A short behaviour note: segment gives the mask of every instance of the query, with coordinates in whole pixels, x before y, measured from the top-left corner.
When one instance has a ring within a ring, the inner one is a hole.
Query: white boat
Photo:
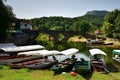
[[[101,50],[99,49],[90,49],[89,51],[91,55],[91,62],[93,69],[98,71],[99,72],[105,72],[106,70],[105,65],[106,67],[105,62],[104,60],[105,56],[107,56],[107,54]]]
[[[37,56],[41,56],[44,58],[34,60],[26,61],[18,63],[15,63],[11,64],[10,62],[9,66],[12,68],[24,68],[35,69],[39,69],[48,68],[54,64],[54,63],[58,61],[53,58],[53,59],[46,58],[46,56],[52,56],[59,53],[59,51],[54,50],[50,51],[46,50],[36,50],[38,51],[33,51],[25,52],[17,53],[20,55],[24,55],[22,54],[27,55],[32,55]]]
[[[35,50],[44,49],[44,46],[38,45],[30,45],[26,46],[16,46],[4,47],[0,48],[0,52],[1,51],[8,53],[16,53],[20,52],[29,51]]]
[[[50,50],[52,51],[46,50],[34,50],[36,51],[32,51],[22,52],[18,53],[18,55],[27,55],[25,56],[34,55],[43,56],[47,56],[52,55],[59,54],[59,51],[55,50]]]
[[[113,45],[113,42],[104,42],[104,45]]]
[[[50,70],[54,71],[55,73],[59,73],[67,71],[72,69],[74,65],[76,60],[75,56],[73,56],[75,54],[79,51],[78,49],[74,48],[69,48],[71,49],[64,50],[59,53],[60,55],[61,54],[65,56],[67,56],[72,55],[72,56],[72,58],[67,58],[57,63],[50,68]],[[60,57],[62,55],[58,56]],[[57,56],[57,55],[56,54],[56,56]]]
[[[0,46],[0,48],[12,47],[14,46],[15,47],[17,46],[13,43],[1,43]]]
[[[99,40],[87,40],[87,43],[90,44],[103,44],[103,41]]]
[[[120,62],[120,50],[113,50],[112,54],[113,52],[113,56],[112,59],[118,62]]]
[[[71,48],[60,52],[61,54],[66,55],[72,55],[78,52],[79,50],[75,48]]]
[[[39,58],[42,56],[28,55],[30,56],[22,55],[17,55],[19,51],[20,52],[32,50],[44,49],[44,47],[40,45],[36,45],[22,46],[17,47],[19,46],[10,45],[8,48],[8,43],[5,47],[5,44],[3,48],[3,45],[0,49],[0,64],[6,64],[11,63],[24,61],[34,59]]]

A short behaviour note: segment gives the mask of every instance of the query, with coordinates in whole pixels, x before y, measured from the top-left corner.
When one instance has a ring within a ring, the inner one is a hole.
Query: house
[[[24,32],[32,30],[32,24],[30,20],[19,19],[15,19],[14,24],[13,22],[13,27],[15,30],[19,30]]]

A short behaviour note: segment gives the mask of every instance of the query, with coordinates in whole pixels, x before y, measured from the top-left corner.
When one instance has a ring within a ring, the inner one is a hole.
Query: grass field
[[[93,73],[89,75],[88,73],[84,72],[82,73],[84,74],[77,74],[77,76],[71,76],[70,72],[69,72],[65,74],[60,74],[54,75],[54,72],[53,71],[45,70],[37,70],[21,69],[10,69],[9,67],[4,66],[0,67],[0,80],[120,80],[120,76],[119,78],[120,72],[113,73],[103,74],[97,72],[93,72]]]

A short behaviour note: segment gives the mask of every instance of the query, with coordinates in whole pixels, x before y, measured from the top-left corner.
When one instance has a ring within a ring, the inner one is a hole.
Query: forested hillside
[[[91,32],[95,31],[96,29],[100,29],[102,26],[103,25],[104,17],[108,12],[106,11],[90,11],[88,12],[83,16],[76,17],[72,18],[57,16],[49,17],[44,17],[31,19],[32,23],[32,24],[34,27],[34,29],[47,30],[47,29],[50,30],[58,30],[69,31],[73,30],[71,31],[80,31],[88,33]]]

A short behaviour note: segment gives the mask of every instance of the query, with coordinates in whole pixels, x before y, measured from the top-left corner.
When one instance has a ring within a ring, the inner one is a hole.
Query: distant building
[[[102,32],[100,30],[96,30],[95,33],[98,34]]]
[[[13,22],[13,27],[15,30],[19,30],[24,32],[32,30],[32,25],[31,21],[22,19],[15,19],[14,24]]]

